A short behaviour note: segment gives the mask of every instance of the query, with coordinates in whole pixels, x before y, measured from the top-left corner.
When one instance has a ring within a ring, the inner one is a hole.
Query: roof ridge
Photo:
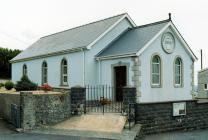
[[[168,22],[172,21],[169,19],[165,19],[167,20],[163,20],[155,22],[142,25],[132,28],[131,29],[143,28],[144,27],[155,25],[167,22]]]
[[[78,28],[92,24],[106,20],[117,17],[122,15],[129,14],[125,12],[125,13],[120,14],[106,18],[92,22],[88,23],[78,26],[68,29],[58,32],[54,33],[41,37],[41,39],[47,37],[57,34],[68,31],[74,29]]]

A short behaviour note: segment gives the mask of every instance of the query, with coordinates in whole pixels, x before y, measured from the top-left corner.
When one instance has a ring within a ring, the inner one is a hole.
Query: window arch
[[[66,58],[62,59],[61,64],[61,85],[68,85],[68,64],[66,59],[64,59]]]
[[[183,75],[181,74],[183,74],[182,69],[183,71],[183,66],[182,59],[179,57],[178,56],[175,60],[174,65],[174,82],[175,86],[182,86],[182,79]]]
[[[27,75],[27,65],[25,63],[23,66],[23,76],[26,75]]]
[[[42,64],[42,84],[44,84],[48,83],[48,68],[47,63],[45,60]]]
[[[152,86],[161,86],[161,57],[160,59],[159,55],[155,55],[152,57],[151,64],[151,82]]]

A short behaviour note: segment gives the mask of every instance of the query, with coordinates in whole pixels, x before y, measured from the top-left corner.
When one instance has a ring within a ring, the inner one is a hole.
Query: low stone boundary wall
[[[143,135],[147,134],[163,132],[179,130],[188,130],[199,129],[208,128],[208,102],[201,102],[197,100],[190,100],[188,101],[165,102],[151,103],[141,103],[137,104],[136,112],[136,122],[140,124],[142,124],[142,130],[141,132]],[[173,103],[177,103],[175,102],[185,102],[186,104],[186,115],[177,116],[173,116]]]
[[[24,130],[29,130],[42,125],[50,125],[64,120],[70,117],[71,114],[70,109],[71,111],[70,106],[69,93],[52,93],[38,94],[34,94],[31,92],[21,92],[20,95],[20,103],[22,110],[21,115],[22,121],[21,125]]]
[[[1,117],[6,120],[10,122],[11,122],[11,104],[14,104],[19,105],[20,103],[20,94],[16,93],[0,93],[0,117]]]

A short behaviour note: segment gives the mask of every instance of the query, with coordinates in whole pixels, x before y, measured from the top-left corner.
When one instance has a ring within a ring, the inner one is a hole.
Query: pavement
[[[107,140],[104,138],[96,138],[86,137],[77,136],[63,135],[54,134],[56,135],[47,134],[33,133],[19,133],[15,131],[14,132],[14,127],[12,125],[0,118],[0,140],[32,140]]]
[[[121,126],[117,126],[113,128],[120,128],[114,130],[119,130],[117,133],[113,132],[105,131],[105,132],[97,130],[98,131],[75,130],[61,129],[60,130],[60,126],[67,128],[66,127],[63,123],[58,125],[59,129],[53,128],[42,128],[30,131],[28,131],[24,133],[19,133],[15,131],[13,126],[5,121],[1,119],[0,120],[0,140],[29,140],[57,140],[107,140],[134,140],[141,127],[140,125],[135,125],[135,127],[130,130],[126,129],[123,130],[123,123],[122,126],[122,131],[120,127]],[[118,121],[124,122],[120,120],[119,116],[114,117],[110,116],[106,116],[108,117],[106,118],[101,115],[98,116],[94,118],[101,119],[101,122],[99,122],[99,125],[95,125],[98,130],[98,127],[102,121],[104,122],[110,118],[113,118],[115,122],[111,124],[107,123],[104,128],[107,130],[108,129],[113,130],[115,129],[110,128],[112,124],[117,125],[120,125]],[[93,120],[94,124],[97,120]],[[110,124],[110,127],[106,127],[109,126]],[[114,118],[119,118],[117,119]]]
[[[45,130],[37,129],[39,130],[34,130],[34,132],[21,133],[17,133],[17,132],[12,129],[14,129],[12,125],[8,123],[1,119],[0,120],[0,140],[38,140],[67,140],[110,140],[121,139],[126,140],[133,139],[140,128],[142,126],[137,126],[137,125],[130,131],[127,129],[122,132],[122,135],[114,134],[116,133],[112,134],[107,133],[104,135],[106,133],[97,132],[90,132],[84,131],[86,132],[78,131],[70,131],[56,130],[48,129],[50,130],[44,129]],[[178,131],[174,132],[164,133],[149,135],[138,139],[141,140],[208,140],[208,129],[203,129],[205,130],[184,131]]]
[[[140,140],[208,140],[208,129],[203,129],[205,130],[201,130],[185,131],[186,132],[180,131],[174,132],[164,133],[149,135],[139,139]]]
[[[1,118],[0,119],[0,135],[5,134],[10,134],[15,133],[14,128],[12,125],[5,121]]]
[[[34,134],[22,133],[18,133],[16,134],[6,134],[0,135],[0,140],[105,140],[107,139],[97,138],[90,138],[82,137],[72,136],[62,135],[58,135],[42,134]]]

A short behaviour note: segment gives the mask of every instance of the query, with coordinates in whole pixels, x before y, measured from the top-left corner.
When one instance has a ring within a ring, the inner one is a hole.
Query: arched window
[[[27,75],[27,67],[25,63],[23,66],[23,75]]]
[[[61,64],[61,85],[68,85],[68,69],[67,66],[68,68],[67,64],[67,60],[66,59],[62,59]]]
[[[48,70],[47,63],[45,60],[42,64],[42,84],[46,84],[48,81]]]
[[[161,84],[161,60],[159,56],[157,55],[156,55],[152,57],[151,64],[152,65],[151,68],[152,66],[151,71],[151,82],[152,86],[160,86]]]
[[[174,77],[175,81],[174,79],[175,85],[176,86],[182,86],[182,66],[183,68],[182,63],[182,59],[178,57],[178,58],[175,59],[174,68],[175,66],[174,71],[175,71],[174,73]]]

